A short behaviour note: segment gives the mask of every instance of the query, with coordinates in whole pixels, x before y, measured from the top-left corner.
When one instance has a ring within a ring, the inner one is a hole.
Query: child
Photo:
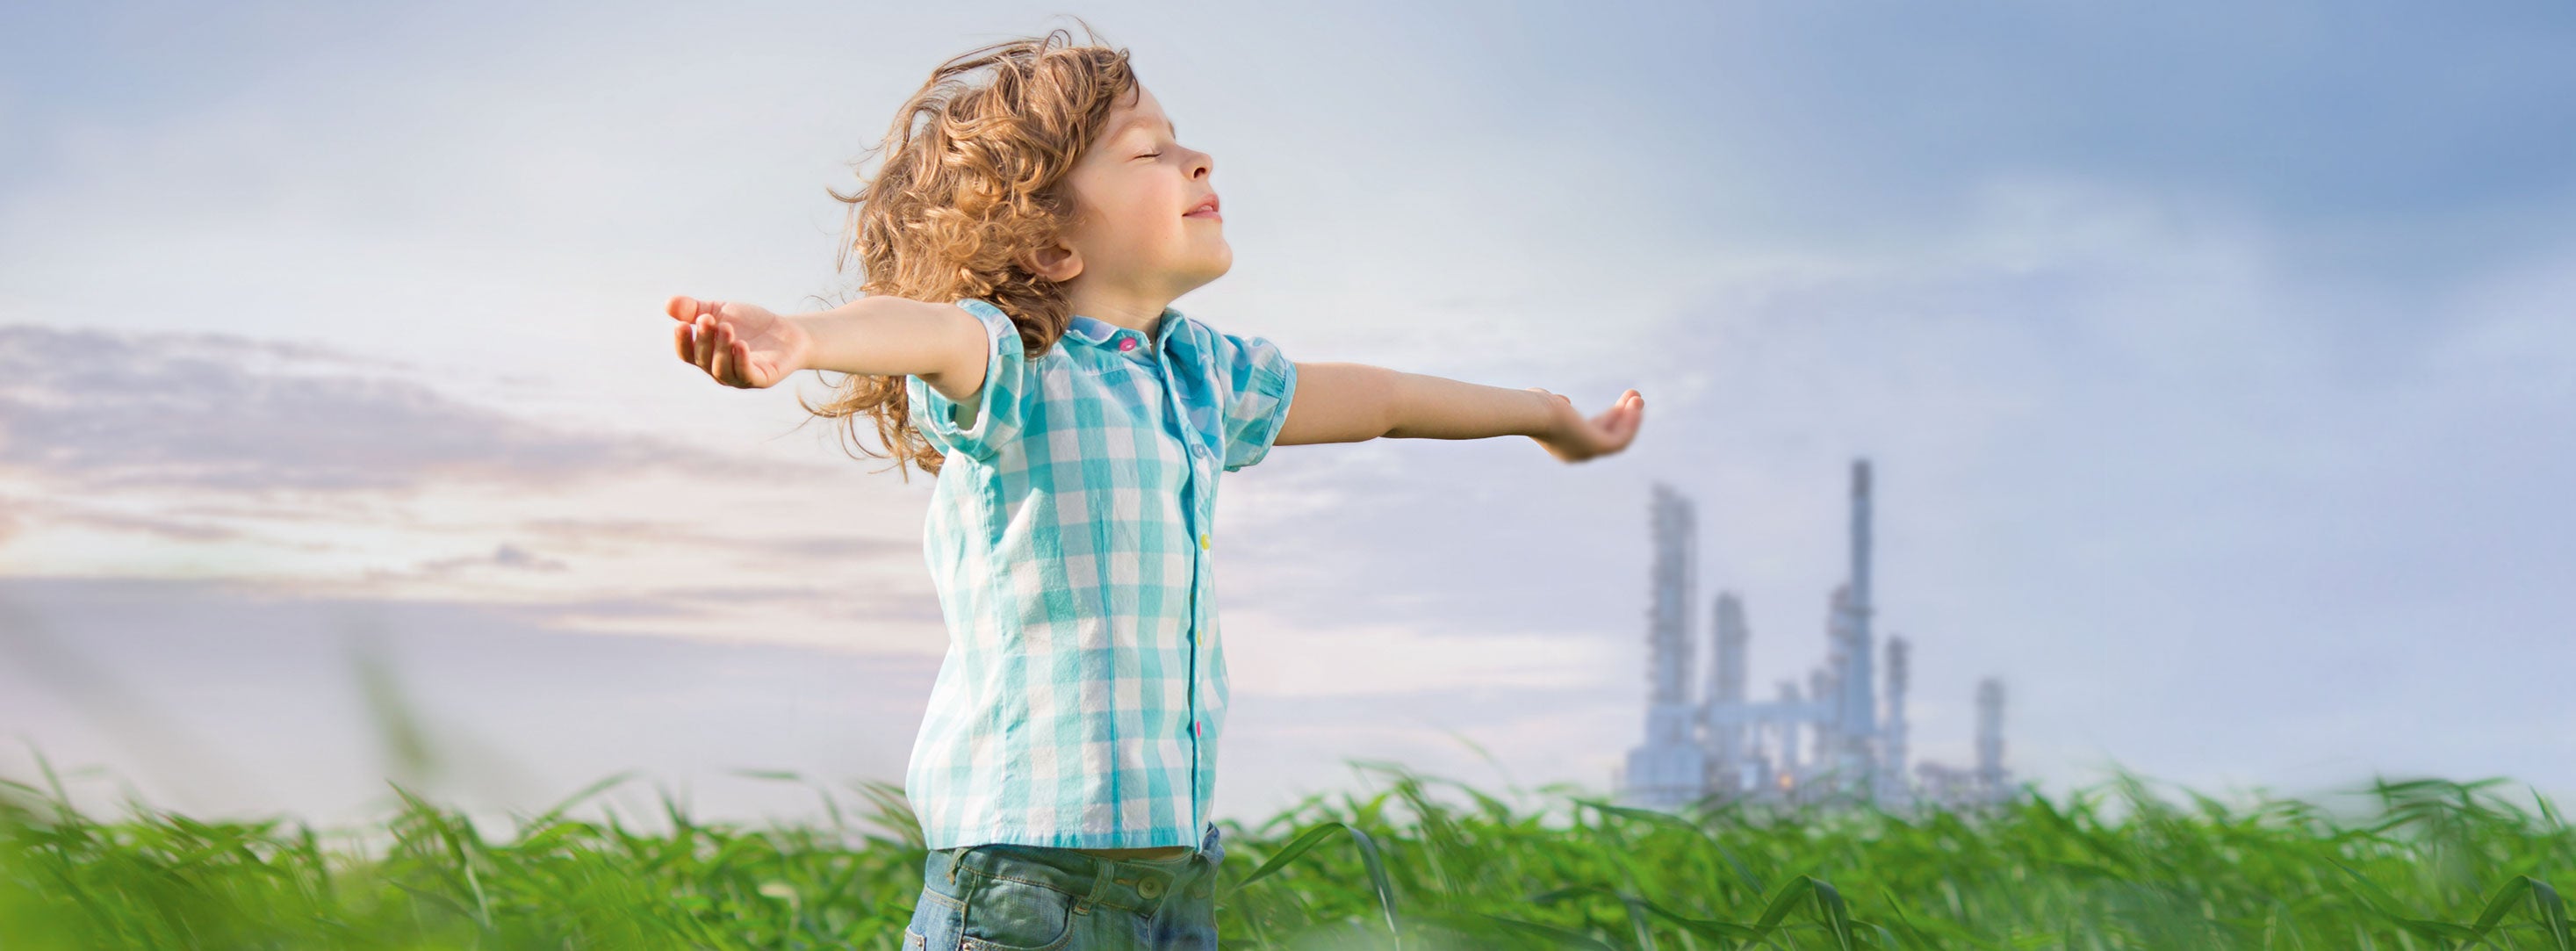
[[[1063,30],[971,51],[946,62],[898,113],[877,177],[849,197],[867,296],[826,311],[782,317],[750,303],[671,298],[677,353],[729,387],[768,387],[801,368],[846,373],[840,400],[809,411],[834,418],[870,414],[892,457],[936,474],[924,545],[951,637],[905,777],[930,855],[904,948],[1214,948],[1213,876],[1224,855],[1209,809],[1229,693],[1222,642],[1210,595],[1217,477],[1260,462],[1272,446],[1361,441],[1381,437],[1461,439],[1523,434],[1569,463],[1625,449],[1640,425],[1643,398],[1634,390],[1592,419],[1549,390],[1482,386],[1360,364],[1290,362],[1270,340],[1223,332],[1168,305],[1230,269],[1209,154],[1186,147],[1120,48],[1073,44]]]

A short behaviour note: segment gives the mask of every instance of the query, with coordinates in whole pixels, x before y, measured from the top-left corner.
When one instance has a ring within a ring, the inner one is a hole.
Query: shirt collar
[[[1095,318],[1077,314],[1070,317],[1066,335],[1094,345],[1105,345],[1121,327]],[[1167,307],[1160,316],[1151,338],[1157,349],[1161,348],[1184,318],[1177,310]]]

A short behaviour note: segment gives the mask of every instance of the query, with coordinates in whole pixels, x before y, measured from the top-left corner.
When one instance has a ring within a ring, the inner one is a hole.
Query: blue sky
[[[1755,684],[1806,675],[1841,562],[1843,472],[1854,455],[1879,468],[1881,628],[1914,640],[1917,755],[1964,761],[1974,679],[2003,676],[2014,768],[2062,787],[2113,761],[2194,786],[2336,787],[2380,770],[2506,776],[2576,791],[2563,690],[2576,433],[2576,13],[2545,3],[2436,11],[2393,4],[2083,5],[1100,6],[1078,12],[1120,45],[1217,173],[1236,269],[1175,306],[1308,359],[1360,361],[1502,386],[1544,386],[1595,407],[1636,386],[1651,409],[1630,453],[1567,467],[1521,439],[1288,447],[1224,483],[1219,587],[1236,695],[1219,810],[1260,816],[1301,789],[1349,784],[1342,757],[1392,757],[1479,782],[1493,775],[1451,732],[1492,748],[1517,780],[1601,783],[1642,728],[1647,485],[1672,482],[1699,505],[1707,596],[1739,591],[1753,624]],[[732,644],[743,668],[843,669],[866,703],[760,673],[689,690],[656,677],[535,682],[507,697],[461,674],[420,689],[536,772],[488,801],[544,804],[622,764],[706,786],[713,811],[771,803],[715,775],[731,735],[776,737],[753,765],[894,778],[943,636],[917,544],[928,487],[846,459],[789,392],[721,389],[670,357],[658,304],[676,292],[810,310],[854,286],[830,269],[850,167],[937,60],[991,40],[1068,23],[1039,6],[776,5],[715,11],[528,3],[484,6],[60,5],[0,17],[0,401],[0,589],[136,691],[221,696],[153,638],[254,646],[306,686],[327,675],[336,605],[373,605],[432,674],[492,656],[459,616],[685,672]],[[296,732],[348,710],[341,688],[314,689],[311,709],[175,700],[171,713],[281,783],[204,806],[350,811],[373,778]],[[147,775],[150,745],[83,718],[84,700],[1,657],[0,719],[56,756]],[[162,586],[167,626],[99,609],[97,581]],[[296,696],[256,663],[222,675],[245,695]],[[674,708],[721,729],[642,728]],[[767,705],[807,695],[804,725]],[[668,739],[606,746],[590,730]]]

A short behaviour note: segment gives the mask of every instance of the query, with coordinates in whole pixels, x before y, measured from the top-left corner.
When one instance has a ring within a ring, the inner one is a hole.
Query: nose
[[[1212,175],[1213,156],[1204,152],[1197,152],[1195,160],[1192,165],[1192,174],[1194,179],[1204,179]]]

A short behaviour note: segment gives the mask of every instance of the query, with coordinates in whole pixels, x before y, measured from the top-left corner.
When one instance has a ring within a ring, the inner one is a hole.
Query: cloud
[[[503,543],[487,554],[434,559],[421,562],[407,573],[416,577],[439,577],[488,568],[511,571],[562,572],[568,567],[562,560],[540,556],[516,545]],[[401,573],[386,571],[370,572],[370,580],[383,580]]]
[[[760,558],[791,556],[830,561],[918,560],[922,555],[919,540],[846,535],[775,535],[747,536],[722,534],[706,530],[703,522],[683,520],[656,520],[625,518],[536,518],[518,523],[522,530],[565,544],[592,546],[616,544],[682,545],[700,549],[722,549]]]
[[[183,543],[198,543],[248,540],[261,537],[235,526],[202,519],[174,516],[164,513],[130,513],[68,499],[41,496],[21,498],[0,496],[0,545],[33,521],[61,525],[77,525]],[[312,545],[287,539],[263,538],[266,543],[285,545]]]
[[[937,602],[920,567],[919,492],[887,484],[852,492],[834,466],[764,457],[738,458],[656,437],[595,431],[473,402],[416,377],[422,368],[304,343],[199,333],[113,332],[0,324],[0,485],[10,489],[9,530],[0,540],[0,570],[55,576],[227,577],[294,596],[430,597],[501,603],[545,622],[706,638],[848,644],[854,630],[869,646],[929,648],[919,630],[938,627]]]
[[[0,446],[0,465],[95,490],[193,488],[235,492],[401,490],[466,481],[502,487],[558,487],[568,482],[631,477],[646,469],[716,476],[755,474],[763,469],[656,439],[560,431],[450,399],[425,386],[392,377],[357,373],[373,361],[321,348],[204,334],[123,333],[0,324],[0,419],[9,439]]]

